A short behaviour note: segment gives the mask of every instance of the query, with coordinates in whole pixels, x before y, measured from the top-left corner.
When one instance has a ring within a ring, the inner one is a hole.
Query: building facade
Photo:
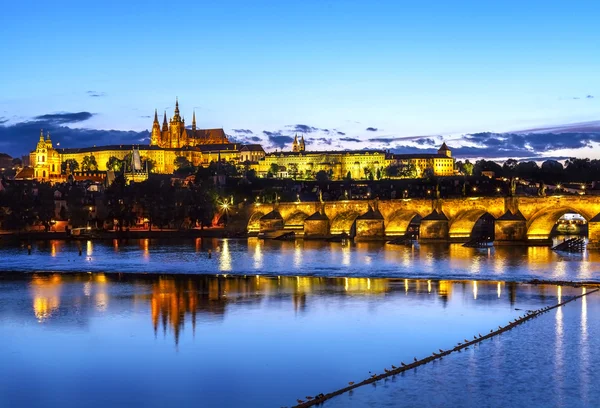
[[[292,146],[292,151],[268,153],[253,166],[259,176],[292,177],[313,177],[318,171],[325,171],[333,181],[349,177],[353,179],[364,179],[382,177],[386,176],[386,168],[390,166],[414,166],[415,177],[423,177],[429,168],[434,176],[451,176],[455,174],[455,161],[448,147],[444,142],[436,154],[412,154],[404,155],[392,154],[382,150],[332,151],[306,151],[303,136],[299,142],[295,136]]]

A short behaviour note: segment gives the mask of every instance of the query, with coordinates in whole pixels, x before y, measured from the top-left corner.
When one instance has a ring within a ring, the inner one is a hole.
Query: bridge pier
[[[519,242],[524,243],[527,241],[527,227],[525,218],[518,210],[515,214],[508,210],[505,214],[495,220],[494,229],[495,236],[494,245],[509,245],[518,244]]]
[[[304,239],[322,239],[328,237],[330,234],[330,224],[329,220],[327,216],[318,211],[312,215],[308,217],[304,220]]]
[[[591,249],[600,249],[600,213],[588,221],[588,242],[587,247]]]
[[[424,241],[449,241],[449,224],[448,219],[444,213],[434,210],[432,213],[422,218],[420,226],[419,240]]]

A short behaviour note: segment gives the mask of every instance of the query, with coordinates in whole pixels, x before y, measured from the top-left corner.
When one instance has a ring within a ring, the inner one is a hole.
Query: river
[[[393,246],[382,244],[342,245],[338,243],[266,242],[255,240],[194,240],[168,243],[143,240],[137,241],[81,242],[81,257],[78,243],[57,241],[34,243],[30,256],[25,246],[1,246],[0,301],[0,407],[204,406],[211,407],[275,407],[296,405],[296,400],[338,389],[414,357],[421,358],[504,324],[529,310],[553,304],[593,288],[563,285],[522,283],[531,279],[598,281],[598,255],[592,252],[575,255],[556,254],[547,248],[506,247],[475,250],[453,245]],[[600,310],[600,295],[595,293],[467,350],[371,386],[363,387],[325,402],[324,407],[405,406],[592,406],[598,396],[599,370],[600,326],[594,317]]]

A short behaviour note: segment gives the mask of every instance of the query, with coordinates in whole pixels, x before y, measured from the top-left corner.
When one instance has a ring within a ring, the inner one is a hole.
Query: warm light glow
[[[558,303],[561,303],[562,301],[562,286],[557,286],[557,293]]]
[[[475,301],[477,299],[478,291],[477,281],[473,281],[473,297]]]
[[[219,258],[220,270],[223,271],[231,271],[232,267],[232,260],[231,255],[229,249],[229,241],[228,239],[224,239],[222,243],[223,244]]]
[[[431,293],[431,281],[429,280],[427,280],[428,288],[428,293]]]
[[[501,284],[499,281],[497,284],[497,295],[499,299],[501,296],[502,291],[501,288]]]

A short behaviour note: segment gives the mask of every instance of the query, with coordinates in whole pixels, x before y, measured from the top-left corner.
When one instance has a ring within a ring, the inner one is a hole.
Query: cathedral
[[[181,117],[178,104],[178,100],[176,100],[175,110],[172,118],[168,122],[166,112],[164,114],[162,128],[159,122],[157,110],[155,110],[154,120],[152,128],[150,145],[165,148],[174,148],[193,147],[198,145],[211,144],[226,144],[230,143],[223,129],[196,129],[196,121],[195,112],[193,113],[191,129],[186,128],[185,123],[185,119]]]

